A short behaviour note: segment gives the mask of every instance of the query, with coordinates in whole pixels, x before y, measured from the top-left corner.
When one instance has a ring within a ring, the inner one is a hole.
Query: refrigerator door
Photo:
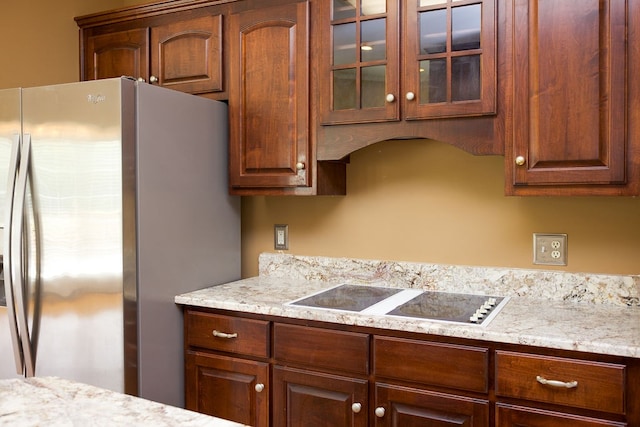
[[[9,230],[10,224],[4,221],[11,216],[16,163],[19,153],[18,149],[21,133],[21,88],[0,90],[0,231],[2,235],[0,242],[3,255],[5,252],[4,248],[9,244]],[[6,281],[4,274],[0,283],[0,379],[11,378],[22,376],[19,372],[23,371],[22,355],[17,329],[17,320],[11,292],[12,286],[8,265],[9,260],[6,254],[2,262],[7,264]],[[13,157],[13,168],[11,166]]]
[[[106,80],[23,89],[23,133],[31,138],[31,166],[25,200],[25,231],[22,250],[24,257],[30,318],[35,356],[35,376],[52,375],[79,381],[117,391],[123,391],[123,344],[122,169],[121,148],[122,140],[121,79]]]

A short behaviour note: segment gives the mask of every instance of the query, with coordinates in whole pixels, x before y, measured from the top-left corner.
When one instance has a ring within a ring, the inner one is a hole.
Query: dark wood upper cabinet
[[[224,99],[226,89],[224,80],[223,39],[223,14],[214,10],[201,11],[196,14],[191,11],[168,13],[146,17],[138,12],[132,12],[132,17],[123,12],[121,17],[118,13],[76,18],[81,30],[81,74],[83,80],[90,80],[117,77],[125,75],[141,79],[150,83],[185,92],[196,94],[211,94],[215,97]]]
[[[497,0],[356,0],[320,0],[315,2],[313,16],[317,39],[318,65],[312,80],[316,86],[318,126],[318,159],[335,160],[370,144],[389,139],[426,138],[444,141],[476,155],[504,154],[504,142],[502,128],[504,108],[499,109]]]
[[[496,106],[496,69],[495,0],[443,0],[429,1],[409,0],[402,2],[397,0],[381,1],[361,0],[355,1],[335,0],[322,2],[323,10],[318,18],[322,44],[320,90],[321,124],[359,123],[494,114]]]
[[[85,80],[129,75],[161,86],[230,102],[229,193],[241,195],[346,195],[346,164],[350,153],[377,142],[393,139],[424,138],[446,142],[475,155],[505,155],[505,195],[528,195],[640,195],[640,79],[640,13],[640,0],[338,0],[166,0],[75,18],[80,28],[81,78]]]
[[[231,43],[230,48],[230,139],[230,186],[232,190],[237,187],[277,188],[282,187],[308,187],[310,182],[311,159],[308,132],[309,127],[308,50],[309,40],[308,3],[302,2],[279,6],[269,7],[232,14],[230,18]]]
[[[632,105],[637,103],[637,89],[627,92],[632,62],[639,59],[630,55],[627,33],[632,15],[630,8],[638,8],[634,1],[618,0],[582,0],[578,2],[568,2],[545,0],[505,0],[507,35],[506,39],[513,81],[508,96],[512,114],[508,114],[506,149],[506,193],[513,195],[606,195],[637,194],[640,189],[637,156],[638,134],[629,132],[627,115]]]
[[[263,194],[277,195],[346,194],[346,165],[342,162],[316,162],[316,147],[310,112],[310,28],[309,1],[286,3],[240,11],[230,16],[230,71],[229,92],[230,122],[230,193],[242,195]]]

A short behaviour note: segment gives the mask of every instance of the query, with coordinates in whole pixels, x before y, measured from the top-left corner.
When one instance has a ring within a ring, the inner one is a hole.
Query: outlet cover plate
[[[284,224],[274,224],[274,250],[288,250],[288,225]]]
[[[540,265],[550,265],[563,266],[567,265],[567,234],[533,233],[533,263]]]

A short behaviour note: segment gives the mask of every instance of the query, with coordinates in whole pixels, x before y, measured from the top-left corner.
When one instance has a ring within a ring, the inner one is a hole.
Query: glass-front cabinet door
[[[495,0],[324,0],[322,13],[318,20],[321,44],[319,95],[322,124],[359,123],[491,114],[495,112],[496,88],[496,69]]]
[[[369,122],[393,120],[399,120],[399,107],[395,99],[399,85],[399,37],[398,0],[327,0],[321,19],[322,47],[323,51],[320,76],[322,77],[320,98],[323,124]]]
[[[495,113],[496,95],[496,31],[495,0],[407,0],[405,18],[405,60],[403,72],[405,106],[405,119],[419,119],[455,116],[469,116]]]

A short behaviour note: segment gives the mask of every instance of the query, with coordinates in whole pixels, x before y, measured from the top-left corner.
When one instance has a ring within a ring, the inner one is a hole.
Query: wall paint
[[[640,199],[619,197],[504,197],[504,158],[500,156],[477,157],[441,142],[426,140],[397,140],[374,144],[353,154],[347,170],[347,197],[243,197],[243,277],[257,275],[257,257],[260,252],[273,251],[273,223],[289,224],[289,253],[293,254],[489,266],[501,266],[615,274],[640,274]],[[534,232],[567,233],[569,254],[567,267],[536,266],[532,264],[532,236]]]
[[[242,254],[243,277],[257,275],[257,259],[260,252],[273,251],[273,223],[289,223],[290,253],[296,254],[457,264],[538,268],[532,264],[532,232],[556,232],[569,234],[569,265],[558,270],[619,274],[640,274],[640,200],[633,198],[536,198],[504,197],[503,192],[503,157],[476,157],[440,142],[421,140],[380,142],[353,154],[348,169],[347,197],[243,197]],[[4,0],[0,17],[0,52],[2,59],[0,70],[0,88],[52,84],[77,81],[79,77],[78,30],[73,17],[148,2],[131,0]]]

